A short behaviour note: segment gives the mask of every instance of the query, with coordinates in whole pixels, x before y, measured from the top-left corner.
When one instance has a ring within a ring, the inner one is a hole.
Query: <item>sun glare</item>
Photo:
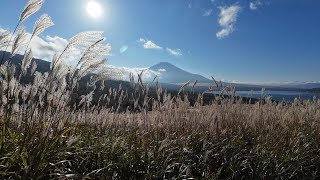
[[[89,1],[86,7],[87,12],[89,15],[90,16],[94,18],[98,18],[101,17],[102,13],[102,8],[100,4],[98,2],[94,1]]]

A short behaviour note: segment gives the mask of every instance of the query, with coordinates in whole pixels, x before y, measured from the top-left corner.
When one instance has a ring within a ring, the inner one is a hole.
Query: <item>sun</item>
[[[86,6],[86,10],[89,15],[90,16],[94,18],[98,18],[102,16],[102,8],[100,4],[98,2],[94,1],[89,1]]]

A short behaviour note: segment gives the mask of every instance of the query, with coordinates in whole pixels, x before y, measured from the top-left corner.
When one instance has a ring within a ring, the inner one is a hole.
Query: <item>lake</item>
[[[320,93],[299,92],[293,91],[265,91],[264,94],[266,96],[271,96],[273,100],[282,101],[282,100],[287,101],[292,101],[296,98],[299,98],[303,100],[313,100],[313,97],[315,97],[318,99],[320,99]],[[261,98],[261,91],[240,91],[236,92],[236,94],[237,96],[248,97],[259,99]]]

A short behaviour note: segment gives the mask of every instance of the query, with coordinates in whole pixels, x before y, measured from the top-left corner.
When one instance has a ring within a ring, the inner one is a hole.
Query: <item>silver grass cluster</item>
[[[8,62],[5,62],[4,64],[0,66],[0,72],[1,80],[4,80],[2,79],[6,80],[7,78],[7,70],[8,66],[7,68]]]
[[[70,95],[71,95],[70,91],[66,91],[64,88],[60,88],[60,87],[50,94],[53,96],[48,97],[46,101],[49,102],[51,102],[53,106],[57,107],[61,109],[67,106],[68,100],[70,99]]]
[[[15,38],[14,39],[11,52],[12,56],[16,53],[20,46],[24,43],[27,33],[24,27],[23,27],[21,28],[20,28]]]
[[[103,58],[102,60],[98,59],[94,59],[92,60],[87,62],[83,67],[79,69],[79,76],[80,78],[85,76],[92,72],[100,66],[104,64],[105,62],[105,61]]]
[[[46,29],[54,25],[54,24],[51,19],[51,17],[47,14],[43,14],[35,24],[31,37],[32,40],[32,37],[37,36],[42,33]]]
[[[2,48],[8,46],[10,41],[10,34],[12,34],[8,31],[6,31],[1,33],[0,34],[0,48]]]
[[[70,39],[68,43],[63,51],[60,55],[56,54],[53,58],[52,62],[51,69],[54,70],[56,66],[62,62],[62,60],[68,58],[72,51],[79,49],[80,50],[86,49],[94,44],[99,41],[103,39],[103,32],[101,31],[86,31],[88,32],[83,32],[79,33]]]
[[[56,83],[50,83],[47,85],[47,89],[50,93],[54,93],[52,92],[56,91],[57,87],[58,89],[58,84]]]
[[[32,86],[29,84],[25,86],[22,91],[21,96],[22,99],[24,103],[25,103],[31,91]]]
[[[90,78],[88,82],[87,83],[87,87],[94,87],[92,88],[96,89],[96,82],[98,81],[97,76],[90,76]]]
[[[53,72],[52,70],[52,74],[55,79],[56,80],[58,81],[64,79],[69,72],[70,71],[70,67],[64,64],[65,63],[60,63],[58,64],[57,64],[54,70]]]
[[[34,86],[32,86],[29,93],[30,99],[31,100],[30,103],[32,103],[37,93],[38,89],[38,87]]]
[[[39,72],[35,72],[34,74],[34,78],[33,85],[37,87],[40,87],[43,82],[45,82],[48,77],[48,73],[45,73],[43,74]]]
[[[105,62],[105,60],[100,58],[106,57],[104,56],[110,55],[111,47],[112,46],[106,45],[99,44],[105,40],[103,39],[101,39],[99,40],[87,48],[83,54],[75,68],[75,70],[78,69],[78,78],[84,77],[85,76],[89,73],[90,73],[94,71],[100,66],[102,66]]]
[[[82,95],[81,98],[80,103],[79,101],[79,106],[83,105],[84,103],[86,107],[89,107],[90,106],[93,99],[94,91],[91,91],[90,93],[86,95]]]
[[[7,81],[3,80],[5,81],[1,81],[0,84],[0,107],[7,104],[7,97],[5,93],[8,86],[8,85]],[[2,114],[1,112],[0,114]]]
[[[29,1],[25,7],[22,13],[21,13],[19,21],[22,22],[28,18],[30,16],[35,13],[39,10],[40,10],[44,2],[44,0],[29,0]]]
[[[31,74],[33,75],[35,72],[37,68],[37,63],[34,61],[31,68]]]
[[[86,49],[83,55],[79,61],[78,64],[78,66],[82,66],[87,62],[94,59],[105,56],[110,55],[111,47],[112,46],[99,44],[104,41],[104,39],[100,39],[102,40],[99,40],[92,45]],[[76,68],[78,68],[77,66]]]
[[[118,73],[118,72],[111,71],[106,68],[107,69],[102,68],[96,72],[97,74],[97,80],[102,82],[101,83],[100,90],[103,90],[105,87],[105,81],[108,80],[112,79],[115,80],[119,80],[117,79],[121,76]],[[104,67],[106,66],[101,66]]]
[[[54,69],[54,65],[55,67],[58,63],[59,54],[57,53],[55,53],[52,58],[52,61],[50,65],[50,69],[53,70]]]
[[[48,76],[48,73],[45,73],[43,74],[39,72],[35,72],[34,74],[34,78],[32,86],[30,88],[30,93],[29,91],[30,99],[31,101],[29,102],[33,102],[33,101],[37,94],[38,94],[39,96],[42,91],[44,94],[44,89],[40,90],[40,89],[43,85],[43,83],[47,80]],[[39,100],[41,100],[40,97]]]
[[[8,62],[5,62],[4,64],[0,66],[0,75],[1,79],[0,86],[0,99],[1,105],[5,105],[7,104],[9,99],[11,100],[18,101],[18,97],[20,92],[22,88],[19,83],[14,76],[16,71],[16,67]]]
[[[184,91],[185,88],[190,84],[190,80],[187,82],[182,86],[181,87],[179,90],[178,95],[182,92],[180,91]]]
[[[86,48],[90,46],[98,41],[102,39],[104,39],[103,36],[104,31],[88,31],[84,32],[81,32],[76,35],[70,39],[68,45],[67,44],[67,49],[75,47],[82,47]]]
[[[94,72],[99,75],[98,76],[99,80],[123,80],[123,71],[113,68],[110,68],[112,67],[105,65],[103,65],[101,66]]]
[[[4,64],[0,66],[0,75],[3,79],[4,80],[8,82],[12,80],[10,79],[13,79],[16,71],[16,69],[15,65],[9,64],[9,62],[5,62]]]
[[[22,87],[18,81],[14,78],[12,78],[9,82],[8,90],[10,98],[11,97],[15,97],[13,98],[17,101],[19,100],[18,97],[19,94]]]
[[[24,76],[27,72],[28,67],[29,68],[33,58],[33,55],[31,49],[24,55],[21,65],[22,73]]]

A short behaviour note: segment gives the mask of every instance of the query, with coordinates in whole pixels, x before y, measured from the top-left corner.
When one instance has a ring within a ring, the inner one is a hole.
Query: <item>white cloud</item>
[[[41,38],[36,36],[37,37],[34,37],[29,46],[29,48],[31,48],[33,55],[34,58],[40,59],[48,61],[51,61],[55,53],[62,52],[68,42],[67,40],[57,36],[51,37],[53,36],[46,36],[45,38]],[[22,56],[25,52],[26,44],[29,41],[25,41],[23,45],[18,49],[17,54],[22,54]],[[80,51],[74,50],[71,55],[70,53],[71,60],[80,56]],[[27,33],[27,40],[31,37],[31,33]],[[0,33],[5,31],[4,30],[0,28]],[[10,45],[7,49],[8,50],[12,49]],[[0,49],[5,51],[5,48]]]
[[[7,30],[0,28],[0,33],[2,33],[7,32]]]
[[[48,35],[43,38],[38,37],[38,36],[34,37],[30,44],[29,48],[31,48],[34,58],[45,60],[51,62],[54,55],[54,54],[62,52],[66,46],[68,42],[68,40],[58,36],[50,36]],[[73,63],[81,58],[82,52],[82,50],[78,49],[74,49],[68,53],[68,59],[64,59],[69,63]],[[26,44],[23,44],[19,49],[16,54],[24,54],[26,46]],[[30,33],[27,33],[27,39],[29,39],[31,35]],[[0,28],[0,33],[5,31],[4,29]],[[107,47],[111,48],[108,44]],[[10,47],[7,49],[11,49]]]
[[[166,48],[167,52],[172,55],[177,56],[181,56],[182,54],[182,50],[180,49],[176,49]]]
[[[143,47],[146,49],[164,49],[162,47],[153,42],[152,41],[141,38],[139,40],[140,43],[143,43]]]
[[[45,38],[41,38],[36,36],[37,37],[34,37],[29,46],[32,50],[34,58],[42,59],[50,62],[53,56],[56,52],[61,52],[65,47],[68,42],[66,39],[57,36],[51,37],[53,36],[46,36]],[[20,54],[24,54],[26,46],[26,42],[28,41],[25,41],[25,45],[24,43],[19,49],[17,53]],[[29,34],[31,33],[27,33],[27,39],[29,39],[31,35]],[[4,32],[5,30],[0,28],[0,32]],[[7,49],[11,49],[10,45]],[[73,58],[75,55],[76,54],[72,54]]]
[[[158,69],[159,72],[166,72],[166,69]]]
[[[32,41],[30,46],[32,50],[33,54],[35,58],[42,59],[47,61],[51,61],[53,59],[52,58],[56,52],[62,52],[68,42],[67,40],[57,36],[51,37],[52,36],[47,36],[43,39],[38,37],[35,37]],[[72,57],[80,56],[80,52],[75,53],[77,54],[72,54]]]
[[[258,1],[250,2],[249,6],[251,10],[257,10],[259,6],[262,6],[263,5],[261,1],[260,0],[256,0]]]
[[[203,14],[203,16],[210,16],[212,14],[213,10],[211,9],[206,10]]]
[[[220,7],[219,21],[218,22],[222,29],[220,31],[216,33],[217,38],[221,39],[231,34],[234,30],[234,24],[236,23],[238,15],[241,9],[240,6],[236,5],[233,5],[229,7]]]
[[[141,38],[137,41],[140,43],[142,43],[143,48],[146,49],[153,49],[164,50],[171,55],[176,56],[181,56],[182,54],[182,50],[177,48],[175,49],[162,47],[153,42],[152,41]]]

